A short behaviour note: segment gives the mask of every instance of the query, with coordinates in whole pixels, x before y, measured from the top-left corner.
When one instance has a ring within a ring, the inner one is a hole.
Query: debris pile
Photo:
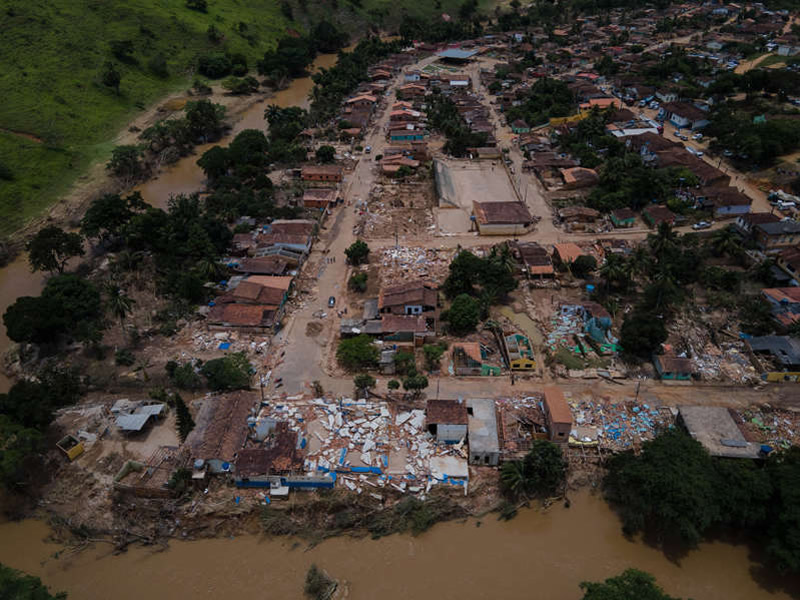
[[[653,407],[647,404],[640,404],[630,401],[615,403],[603,401],[570,402],[575,430],[579,432],[578,441],[586,443],[585,438],[593,438],[592,433],[596,430],[596,438],[601,448],[613,451],[623,451],[637,446],[642,442],[654,438],[658,431],[674,425],[676,414],[672,409],[664,407]]]
[[[800,413],[774,408],[768,405],[754,406],[741,411],[734,411],[733,415],[743,433],[748,440],[757,442],[779,448],[786,449],[800,442]]]
[[[718,347],[709,342],[705,344],[701,352],[695,354],[694,362],[703,379],[709,381],[717,381],[728,380],[738,383],[749,383],[758,381],[760,377],[744,351],[743,342],[730,342],[722,344]]]
[[[381,272],[380,272],[382,283],[387,284],[410,279],[423,279],[439,285],[447,277],[449,266],[455,253],[455,249],[435,249],[431,248],[398,246],[384,248],[380,255]]]
[[[335,473],[339,484],[359,494],[366,492],[379,498],[381,489],[392,489],[402,493],[413,493],[423,499],[433,486],[443,484],[462,486],[466,495],[468,478],[467,455],[464,441],[456,445],[439,444],[425,429],[425,411],[418,409],[401,412],[390,409],[388,403],[380,401],[343,399],[329,400],[318,398],[309,401],[290,398],[288,402],[270,402],[260,410],[255,425],[257,431],[262,423],[284,421],[297,433],[301,449],[305,449],[305,471],[310,472]]]
[[[362,204],[360,210],[360,221],[357,226],[359,235],[367,239],[384,239],[394,237],[395,235],[415,237],[432,235],[436,227],[431,208],[433,202],[429,187],[408,183],[374,186],[369,195],[366,204]]]

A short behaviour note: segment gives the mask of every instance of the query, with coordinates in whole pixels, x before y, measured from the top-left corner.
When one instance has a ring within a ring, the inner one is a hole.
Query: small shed
[[[572,428],[572,415],[563,393],[560,388],[554,387],[549,387],[544,389],[544,410],[549,437],[552,442],[563,444],[568,442],[570,432]]]
[[[632,210],[628,208],[614,209],[610,214],[610,219],[615,228],[631,228],[635,223],[636,217],[636,213]]]
[[[457,443],[466,438],[468,418],[467,407],[461,400],[428,400],[426,406],[426,427],[429,433],[436,437],[437,441],[447,443]]]
[[[494,400],[488,399],[473,399],[467,401],[469,445],[469,463],[477,465],[498,466],[500,458],[500,447],[495,406]]]
[[[689,358],[679,357],[672,354],[653,355],[653,362],[656,370],[659,376],[662,380],[690,380],[696,371],[693,360]]]
[[[727,408],[714,406],[680,406],[679,410],[680,420],[690,435],[704,446],[712,456],[728,458],[740,458],[755,459],[761,456],[761,449],[760,444],[747,441]]]

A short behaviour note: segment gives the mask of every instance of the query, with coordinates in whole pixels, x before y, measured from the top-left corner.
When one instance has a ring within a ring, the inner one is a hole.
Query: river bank
[[[303,579],[312,562],[350,583],[350,598],[383,598],[387,600],[413,598],[546,598],[556,600],[576,600],[582,596],[577,585],[584,580],[602,580],[632,566],[652,573],[670,595],[701,600],[789,599],[793,595],[781,587],[785,582],[762,578],[763,573],[745,546],[718,542],[704,543],[677,562],[637,540],[628,540],[622,535],[619,520],[600,497],[586,489],[573,495],[570,509],[558,504],[548,509],[523,509],[511,522],[498,521],[494,515],[438,524],[420,536],[394,535],[377,540],[342,537],[329,539],[309,549],[302,540],[249,535],[185,542],[173,541],[167,551],[134,546],[126,553],[115,557],[109,544],[98,544],[76,554],[62,546],[44,541],[50,530],[44,521],[30,520],[0,524],[0,562],[34,573],[55,590],[65,590],[74,598],[89,599],[114,597],[120,599],[191,597],[200,599],[224,596],[261,596],[265,590],[280,598],[302,598]]]

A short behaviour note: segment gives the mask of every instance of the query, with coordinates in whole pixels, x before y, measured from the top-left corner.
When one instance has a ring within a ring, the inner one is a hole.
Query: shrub
[[[115,364],[119,366],[132,366],[135,362],[135,358],[133,354],[130,350],[126,349],[118,349],[115,354]]]
[[[209,387],[216,391],[246,389],[250,387],[250,379],[252,367],[244,353],[240,352],[216,359],[211,360],[203,364],[200,370],[201,374],[206,377]]]

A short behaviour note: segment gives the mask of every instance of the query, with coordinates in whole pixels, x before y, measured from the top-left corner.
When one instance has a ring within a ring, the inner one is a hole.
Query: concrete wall
[[[460,425],[452,424],[437,424],[437,440],[441,442],[450,443],[458,443],[467,436],[467,424]]]

